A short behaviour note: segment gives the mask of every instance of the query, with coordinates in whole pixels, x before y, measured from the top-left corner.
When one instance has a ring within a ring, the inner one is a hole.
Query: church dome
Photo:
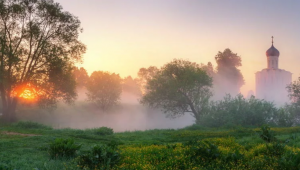
[[[272,43],[272,45],[266,52],[266,56],[279,56],[280,54],[280,53],[273,45]]]

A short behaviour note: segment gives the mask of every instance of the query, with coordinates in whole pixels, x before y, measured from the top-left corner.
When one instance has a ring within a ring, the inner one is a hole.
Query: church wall
[[[278,69],[265,69],[261,71],[256,73],[256,94],[257,98],[264,99],[270,101],[274,101],[275,104],[283,104],[288,101],[288,94],[286,88],[286,86],[290,83],[291,83],[292,74],[289,72],[284,70]]]

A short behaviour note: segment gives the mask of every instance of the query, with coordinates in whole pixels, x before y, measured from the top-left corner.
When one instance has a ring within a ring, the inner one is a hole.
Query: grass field
[[[14,169],[19,170],[36,170],[89,169],[88,167],[80,166],[79,160],[81,155],[90,151],[93,146],[98,145],[108,146],[109,151],[111,144],[114,144],[118,158],[114,165],[102,169],[136,169],[300,169],[300,127],[280,128],[271,128],[272,133],[274,133],[276,139],[272,142],[267,142],[260,137],[261,132],[261,128],[246,128],[238,127],[230,129],[209,129],[196,126],[191,126],[183,129],[173,130],[154,130],[127,132],[108,134],[103,133],[98,129],[88,129],[84,130],[68,129],[54,129],[40,124],[29,122],[21,122],[11,125],[0,125],[0,170],[10,170]],[[59,138],[64,139],[74,139],[75,144],[82,145],[73,158],[65,157],[52,158],[49,154],[49,144]],[[112,160],[106,160],[106,164],[112,164]],[[101,169],[99,166],[91,169]]]

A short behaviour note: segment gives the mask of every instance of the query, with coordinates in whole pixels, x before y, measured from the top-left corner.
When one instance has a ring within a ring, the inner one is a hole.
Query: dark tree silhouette
[[[178,116],[188,112],[192,114],[196,119],[197,121],[200,120],[205,110],[208,105],[209,99],[212,94],[210,88],[212,85],[212,79],[198,64],[191,62],[183,60],[178,60],[176,59],[171,62],[163,66],[148,82],[146,86],[147,90],[141,101],[144,104],[146,104],[152,107],[161,108],[172,117]]]
[[[4,118],[8,121],[15,121],[15,112],[20,94],[22,94],[24,88],[33,87],[38,90],[37,94],[39,98],[39,102],[44,105],[54,104],[57,100],[62,99],[69,103],[76,97],[75,88],[75,82],[72,73],[73,63],[81,61],[82,55],[87,48],[78,40],[78,36],[81,30],[78,18],[69,13],[64,11],[60,5],[52,0],[0,0],[0,89]]]

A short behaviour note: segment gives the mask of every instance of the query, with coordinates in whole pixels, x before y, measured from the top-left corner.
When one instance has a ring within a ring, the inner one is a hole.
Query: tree
[[[148,81],[147,86],[147,92],[142,98],[141,102],[150,106],[153,107],[161,108],[172,117],[180,116],[188,112],[194,116],[196,120],[199,120],[204,112],[207,105],[212,94],[210,88],[212,85],[212,78],[208,76],[206,72],[197,64],[189,61],[175,59],[171,62],[165,65]]]
[[[141,68],[138,73],[138,79],[142,93],[146,93],[146,86],[148,81],[152,79],[154,75],[158,72],[159,69],[158,68],[154,66],[151,66],[147,68]]]
[[[238,94],[240,91],[240,87],[245,84],[244,83],[244,79],[242,74],[238,68],[238,67],[242,66],[241,59],[241,57],[234,53],[229,49],[228,48],[221,52],[219,51],[215,58],[217,65],[217,74],[214,82],[221,93],[231,93],[234,95]]]
[[[286,87],[289,94],[288,95],[290,99],[293,103],[297,103],[300,104],[300,77],[298,77],[298,81],[294,81],[294,82],[290,84]]]
[[[41,104],[44,105],[55,104],[57,100],[62,99],[67,102],[71,102],[76,97],[75,88],[75,82],[72,73],[72,69],[75,62],[80,62],[86,47],[78,40],[78,36],[81,31],[80,24],[78,18],[69,13],[64,11],[60,5],[52,0],[0,0],[0,89],[4,118],[8,121],[15,121],[15,112],[18,102],[19,97],[25,89],[32,88],[37,89],[36,95],[37,95]]]
[[[141,96],[142,93],[137,79],[134,79],[130,76],[126,77],[122,80],[122,91],[124,92],[128,92],[135,95],[140,96]]]
[[[118,74],[100,71],[96,71],[91,74],[91,75],[88,82],[86,88],[87,86],[88,93],[87,91],[88,100],[95,104],[95,105],[103,110],[106,110],[113,106],[117,104],[120,98],[120,95],[122,91],[121,79],[119,75]]]
[[[284,106],[285,110],[290,114],[290,117],[292,117],[293,122],[295,125],[299,125],[300,123],[300,77],[298,77],[298,80],[293,82],[286,87],[288,92],[288,95],[291,101],[291,103]]]
[[[78,88],[80,88],[85,87],[88,81],[89,77],[87,73],[86,69],[82,68],[84,67],[77,68],[79,67],[74,67],[73,71],[73,75],[75,78],[76,84]]]

